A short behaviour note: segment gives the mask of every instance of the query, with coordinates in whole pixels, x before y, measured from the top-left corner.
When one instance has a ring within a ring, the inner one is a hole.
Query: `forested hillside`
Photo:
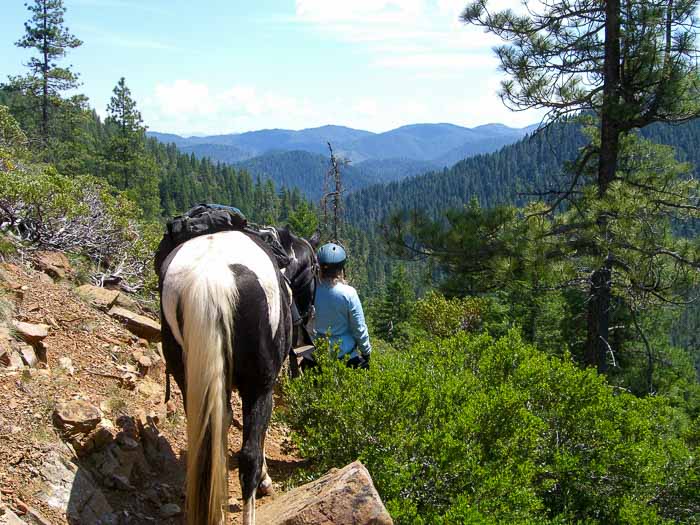
[[[532,193],[561,188],[561,169],[564,163],[575,158],[579,150],[587,141],[577,124],[565,125],[559,124],[493,153],[466,159],[445,170],[433,171],[406,180],[372,186],[348,196],[347,201],[347,217],[351,224],[364,227],[373,223],[380,223],[396,211],[417,209],[426,211],[435,218],[448,209],[461,207],[475,197],[483,207],[491,207],[498,204],[513,204],[520,205],[536,197]],[[640,131],[641,135],[657,143],[675,146],[679,160],[691,162],[696,168],[700,165],[700,152],[697,146],[700,142],[700,122],[696,121],[674,125],[655,124]]]
[[[318,203],[323,194],[324,188],[324,179],[329,169],[329,157],[304,151],[282,151],[269,153],[233,164],[237,168],[245,171],[257,178],[273,181],[277,187],[298,189],[307,198]],[[343,168],[343,180],[346,191],[351,192],[371,185],[382,178],[368,173],[361,167],[350,164]]]

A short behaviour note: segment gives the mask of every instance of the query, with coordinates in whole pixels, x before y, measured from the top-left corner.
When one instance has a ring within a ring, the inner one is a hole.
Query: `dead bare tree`
[[[336,157],[330,142],[327,142],[330,154],[330,166],[324,178],[323,194],[320,204],[323,216],[323,231],[326,235],[332,232],[332,240],[337,242],[339,239],[339,225],[342,218],[342,195],[343,191],[341,172],[341,168],[350,164],[350,159]],[[329,227],[329,216],[332,212],[332,228]]]

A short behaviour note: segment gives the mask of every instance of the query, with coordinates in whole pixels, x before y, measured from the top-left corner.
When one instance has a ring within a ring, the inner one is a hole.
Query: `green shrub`
[[[661,398],[640,399],[611,387],[592,370],[580,370],[568,359],[549,356],[524,343],[514,330],[499,339],[460,331],[454,337],[420,341],[401,351],[380,345],[375,348],[370,371],[352,370],[320,350],[321,370],[287,382],[284,417],[293,430],[302,455],[312,460],[314,474],[359,459],[367,466],[388,509],[398,524],[499,523],[622,523],[634,514],[640,523],[659,522],[663,519],[691,520],[698,506],[691,495],[693,456],[680,436],[689,429],[687,418]]]

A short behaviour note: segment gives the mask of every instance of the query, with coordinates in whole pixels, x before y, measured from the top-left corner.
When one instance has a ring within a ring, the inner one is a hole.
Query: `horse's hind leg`
[[[272,409],[272,388],[264,392],[249,392],[241,391],[243,407],[243,444],[239,459],[239,475],[244,503],[243,510],[243,525],[255,525],[255,500],[256,490],[264,478],[263,471],[265,467],[265,462],[263,450],[264,437],[269,423]]]
[[[258,492],[262,495],[266,496],[272,494],[273,491],[272,480],[269,474],[266,462],[265,444],[266,432],[262,436],[262,443],[261,447],[263,455],[263,461],[261,473],[261,480],[258,487]]]

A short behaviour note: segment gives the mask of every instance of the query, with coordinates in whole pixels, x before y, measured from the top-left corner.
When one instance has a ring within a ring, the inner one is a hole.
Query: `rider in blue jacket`
[[[338,345],[338,359],[348,357],[347,366],[368,369],[371,351],[368,331],[361,303],[355,289],[344,281],[344,266],[347,260],[346,252],[339,244],[327,243],[318,250],[318,257],[321,270],[321,280],[315,294],[315,337],[328,336],[331,345]]]

